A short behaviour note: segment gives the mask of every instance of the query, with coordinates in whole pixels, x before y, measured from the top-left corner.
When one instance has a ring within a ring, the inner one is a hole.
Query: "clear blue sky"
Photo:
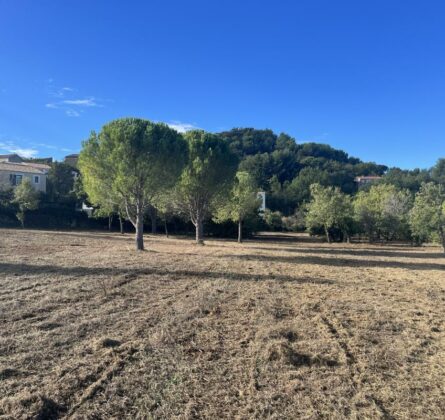
[[[224,1],[116,1],[108,0],[44,1],[0,0],[0,153],[15,150],[29,155],[61,157],[79,150],[81,141],[112,118],[136,116],[183,126],[196,126],[213,132],[238,127],[270,128],[277,132],[287,132],[299,141],[319,141],[343,149],[353,156],[403,168],[428,167],[445,154],[445,1],[380,0]]]

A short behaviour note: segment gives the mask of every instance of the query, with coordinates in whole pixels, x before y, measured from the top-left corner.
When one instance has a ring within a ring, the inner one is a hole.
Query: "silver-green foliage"
[[[26,212],[30,210],[37,210],[39,203],[39,195],[37,191],[35,191],[29,179],[25,178],[14,190],[14,195],[13,202],[17,204],[18,208],[17,217],[23,228],[25,225],[25,220]]]
[[[410,213],[410,217],[409,221],[413,235],[419,242],[430,241],[439,241],[442,245],[445,252],[445,188],[441,185],[430,183],[426,183],[421,186],[419,192],[415,195],[414,205]]]
[[[308,229],[312,229],[323,228],[328,242],[331,241],[330,229],[337,228],[348,238],[349,236],[353,211],[350,197],[339,190],[341,189],[334,187],[324,187],[318,184],[312,184],[310,188],[311,192],[311,200],[307,206],[306,224]]]
[[[409,231],[408,220],[410,208],[412,207],[412,197],[408,190],[399,190],[394,185],[386,184],[374,185],[367,191],[360,191],[354,199],[354,216],[360,231],[365,233],[371,241],[382,238],[388,240],[409,238]]]

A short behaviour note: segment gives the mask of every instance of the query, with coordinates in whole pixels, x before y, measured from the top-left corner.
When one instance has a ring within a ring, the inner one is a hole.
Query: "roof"
[[[0,159],[4,159],[17,158],[20,160],[22,160],[22,159],[18,154],[14,153],[10,154],[0,154]]]
[[[43,170],[43,171],[47,172],[51,168],[49,165],[40,163],[28,162],[24,162],[20,164],[32,167]]]
[[[64,157],[66,158],[64,159],[69,158],[78,158],[79,156],[79,154],[71,154]]]
[[[45,175],[47,172],[47,170],[43,168],[39,168],[25,163],[0,162],[0,171],[19,172],[37,174],[41,175]],[[42,166],[46,166],[48,165],[44,165]]]

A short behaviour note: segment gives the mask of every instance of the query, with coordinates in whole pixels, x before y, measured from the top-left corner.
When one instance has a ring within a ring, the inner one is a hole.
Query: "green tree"
[[[264,220],[269,229],[273,230],[274,231],[281,230],[283,226],[283,216],[281,212],[277,211],[272,211],[268,209],[266,209],[264,213]]]
[[[421,187],[419,191],[415,196],[414,205],[411,211],[409,220],[413,235],[420,243],[429,240],[435,241],[438,240],[442,245],[445,253],[445,187],[432,183],[424,183]]]
[[[242,232],[243,222],[248,216],[253,215],[258,212],[261,201],[258,197],[258,189],[251,175],[246,172],[237,172],[233,186],[231,190],[229,199],[222,206],[217,209],[215,218],[217,222],[222,222],[228,220],[230,220],[238,224],[238,242],[242,242]]]
[[[18,208],[17,217],[21,224],[24,229],[25,223],[26,212],[30,210],[37,210],[39,203],[39,193],[35,191],[29,179],[25,178],[20,185],[17,186],[14,191],[14,197],[13,202],[17,204]]]
[[[51,163],[51,167],[47,177],[47,193],[52,201],[58,201],[68,199],[74,199],[75,197],[74,193],[73,193],[75,177],[75,172],[73,168],[69,165],[65,163],[57,162]]]
[[[151,122],[146,120],[134,118],[125,118],[110,122],[104,126],[99,134],[92,133],[89,139],[83,143],[83,148],[80,154],[78,166],[81,172],[83,185],[91,203],[98,206],[109,207],[111,203],[118,206],[123,205],[128,219],[136,229],[136,249],[144,250],[143,233],[143,227],[144,215],[149,206],[161,191],[174,185],[177,180],[186,161],[187,151],[186,145],[181,135],[164,124]]]
[[[228,192],[233,180],[236,170],[238,161],[236,157],[230,150],[227,143],[221,140],[218,136],[199,130],[195,130],[184,134],[188,145],[189,161],[183,172],[177,189],[179,200],[195,227],[196,233],[196,243],[203,244],[203,223],[213,212],[217,204]]]
[[[339,229],[347,240],[349,240],[353,213],[351,201],[349,196],[341,192],[338,187],[324,187],[319,184],[314,184],[310,186],[311,194],[311,200],[307,206],[306,224],[309,229],[322,227],[324,231],[328,242],[331,243],[331,230],[335,228]]]
[[[310,186],[315,183],[325,186],[329,184],[329,177],[327,172],[318,169],[307,167],[300,171],[299,175],[292,180],[292,182],[287,185],[285,189],[285,193],[294,208],[310,200]]]
[[[384,184],[372,186],[369,191],[363,190],[356,195],[354,202],[354,216],[362,232],[365,233],[370,241],[382,238],[388,240],[392,240],[398,238],[405,238],[409,236],[408,221],[408,215],[412,204],[411,196],[407,190],[399,190],[394,185]]]
[[[440,158],[435,165],[431,170],[431,176],[434,182],[435,182],[444,186],[445,188],[445,158]]]

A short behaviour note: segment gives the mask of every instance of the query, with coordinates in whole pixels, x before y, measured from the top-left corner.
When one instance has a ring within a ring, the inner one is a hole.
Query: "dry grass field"
[[[445,417],[445,259],[440,248],[358,244],[354,245],[316,243],[303,236],[266,237],[241,244],[212,240],[201,248],[188,239],[146,236],[147,252],[134,252],[132,235],[6,230],[0,230],[0,418],[14,419],[199,418],[305,418],[352,418],[437,419]]]

